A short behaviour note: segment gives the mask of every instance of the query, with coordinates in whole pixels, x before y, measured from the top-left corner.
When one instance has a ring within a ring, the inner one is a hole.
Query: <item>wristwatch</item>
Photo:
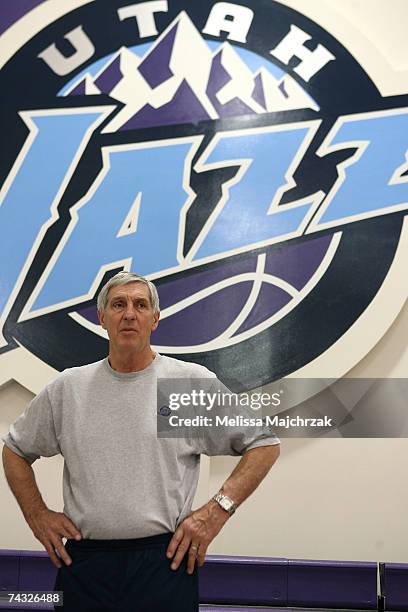
[[[218,503],[230,516],[232,516],[236,510],[237,506],[236,505],[231,498],[230,498],[221,491],[218,492],[218,493],[214,495],[212,499]]]

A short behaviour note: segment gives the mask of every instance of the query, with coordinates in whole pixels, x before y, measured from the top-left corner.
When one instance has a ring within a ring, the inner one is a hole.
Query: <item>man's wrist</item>
[[[230,517],[229,513],[224,510],[212,497],[207,503],[207,506],[209,510],[209,516],[214,519],[221,522],[223,525]]]
[[[24,516],[27,522],[29,523],[36,519],[40,514],[49,510],[47,506],[43,503],[35,506],[30,507],[27,511],[23,511]]]

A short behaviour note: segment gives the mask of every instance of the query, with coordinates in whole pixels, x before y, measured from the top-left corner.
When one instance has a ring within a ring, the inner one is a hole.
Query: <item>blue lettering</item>
[[[75,304],[93,296],[105,271],[120,266],[143,275],[151,275],[157,272],[179,266],[181,256],[180,231],[180,213],[187,200],[191,159],[202,137],[193,137],[164,141],[109,147],[103,150],[104,168],[85,198],[71,210],[72,220],[56,252],[33,295],[31,308],[29,303],[24,318],[35,316],[52,308]]]
[[[95,128],[113,108],[94,108],[75,110],[65,109],[22,113],[23,118],[31,131],[5,183],[0,208],[0,276],[1,282],[0,301],[0,333],[4,323],[36,252],[47,229],[58,217],[56,206]],[[0,345],[5,344],[5,340],[0,334]]]
[[[288,239],[306,233],[408,208],[408,180],[403,174],[408,168],[406,157],[408,125],[408,108],[339,118],[318,151],[322,156],[336,150],[355,147],[358,151],[338,167],[339,178],[308,226],[324,194],[317,192],[292,203],[281,205],[282,194],[295,185],[293,176],[320,124],[320,120],[217,134],[194,167],[199,172],[214,168],[238,166],[235,177],[223,185],[222,196],[185,259],[182,252],[185,213],[193,197],[189,184],[191,162],[202,140],[202,136],[107,147],[102,150],[104,166],[87,195],[71,209],[71,221],[20,318],[24,320],[92,299],[105,272],[111,268],[122,267],[154,278],[175,270]],[[32,131],[5,184],[0,209],[0,280],[0,332],[47,228],[58,218],[57,205],[95,127],[102,122],[112,107],[42,111],[21,114]]]
[[[292,176],[303,156],[320,123],[319,121],[296,124],[254,130],[247,130],[238,134],[228,133],[217,135],[196,166],[197,170],[241,164],[241,168],[229,185],[223,184],[223,197],[201,233],[189,256],[196,260],[230,251],[247,250],[259,245],[268,244],[301,234],[313,210],[312,204],[320,200],[320,194],[314,194],[300,201],[283,206],[278,206],[283,191],[295,185]]]
[[[337,226],[349,222],[402,210],[408,207],[408,189],[407,178],[394,177],[395,171],[405,163],[405,170],[407,169],[405,156],[408,144],[408,108],[390,111],[386,111],[339,118],[318,151],[320,156],[347,147],[357,147],[357,152],[350,158],[338,166],[339,178],[323,203],[308,232]]]

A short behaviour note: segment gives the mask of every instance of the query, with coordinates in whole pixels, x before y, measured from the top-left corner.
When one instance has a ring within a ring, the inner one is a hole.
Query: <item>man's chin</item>
[[[118,338],[117,345],[128,348],[133,348],[136,350],[140,349],[143,345],[143,342],[139,335],[134,333],[130,333],[128,334],[120,334],[120,337]]]

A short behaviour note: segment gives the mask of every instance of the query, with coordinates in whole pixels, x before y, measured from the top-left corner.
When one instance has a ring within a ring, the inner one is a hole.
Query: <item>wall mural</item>
[[[101,0],[94,2],[67,2],[42,14],[43,24],[16,36],[0,73],[2,149],[0,208],[0,365],[7,354],[21,346],[56,371],[104,358],[108,341],[97,320],[95,295],[109,276],[123,268],[147,276],[157,284],[161,302],[161,322],[151,341],[159,352],[206,365],[235,390],[249,390],[298,371],[325,354],[357,322],[364,318],[377,295],[387,291],[387,279],[393,266],[398,273],[407,239],[403,224],[408,205],[408,96],[383,97],[351,53],[323,28],[300,13],[271,0],[212,2]],[[375,344],[374,339],[348,360],[348,370]],[[400,297],[392,296],[396,315],[403,302],[403,282]],[[12,29],[12,11],[23,10],[10,4],[7,15]],[[42,4],[32,0],[26,8]]]

